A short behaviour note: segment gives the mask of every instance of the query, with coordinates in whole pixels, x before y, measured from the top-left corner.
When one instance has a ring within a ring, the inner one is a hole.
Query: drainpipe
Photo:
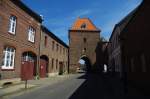
[[[38,65],[37,63],[36,74],[36,80],[38,80],[40,75],[39,71],[40,69],[40,56],[41,46],[41,42],[42,32],[42,28],[41,30],[42,26],[41,28],[42,24],[40,24],[40,35],[39,48],[37,60],[38,62],[37,61]]]

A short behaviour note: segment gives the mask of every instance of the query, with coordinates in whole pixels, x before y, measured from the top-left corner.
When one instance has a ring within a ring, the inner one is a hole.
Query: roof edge
[[[38,22],[42,23],[43,20],[41,16],[35,12],[21,1],[22,0],[9,0],[24,11],[29,15],[38,21]]]
[[[43,25],[41,27],[42,31],[43,31],[49,35],[51,37],[61,44],[67,48],[69,48],[69,46],[59,38],[54,34],[46,27]]]
[[[97,28],[95,24],[92,22],[90,18],[86,17],[80,18],[82,17],[78,17],[74,22],[70,28],[69,30],[74,30],[76,29],[72,29],[72,28],[77,20],[82,19],[88,19],[92,25],[97,29],[95,30],[89,30],[90,31],[100,31],[101,33],[101,29]],[[87,30],[87,31],[88,31],[88,30]]]

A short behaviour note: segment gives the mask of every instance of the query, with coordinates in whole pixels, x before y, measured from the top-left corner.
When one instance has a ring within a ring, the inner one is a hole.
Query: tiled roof
[[[134,15],[141,5],[141,4],[138,6],[126,16],[119,22],[115,25],[111,35],[109,39],[110,40],[111,40],[114,34],[117,27],[119,27],[121,33],[123,30],[133,17]]]
[[[70,30],[81,30],[94,31],[100,31],[92,22],[89,18],[78,18],[74,23]]]
[[[27,6],[20,0],[9,0],[11,1],[17,6],[23,10],[32,17],[41,23],[43,20],[40,15],[35,12]]]
[[[59,38],[55,35],[54,36],[54,32],[53,34],[50,30],[49,31],[47,27],[46,29],[46,27],[42,25],[41,27],[42,31],[48,34],[48,35],[59,43],[63,45],[64,47],[68,48],[70,47]]]

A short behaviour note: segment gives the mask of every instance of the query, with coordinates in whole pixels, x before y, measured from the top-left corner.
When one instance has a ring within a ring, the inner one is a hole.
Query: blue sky
[[[61,39],[68,44],[68,30],[72,25],[77,18],[80,17],[86,17],[90,18],[93,22],[102,32],[101,31],[101,36],[102,36],[108,40],[110,36],[115,24],[116,24],[131,11],[140,4],[142,0],[22,0],[24,3],[36,12],[44,16],[44,20],[43,24],[51,31]]]

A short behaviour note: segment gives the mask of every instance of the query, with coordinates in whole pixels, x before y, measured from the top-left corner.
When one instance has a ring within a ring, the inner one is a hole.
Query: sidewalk
[[[16,94],[16,93],[19,94],[17,93],[22,93],[28,91],[36,90],[36,89],[50,85],[52,85],[59,82],[66,80],[69,78],[71,78],[69,77],[74,75],[69,74],[67,75],[62,75],[54,76],[47,78],[42,78],[38,80],[30,80],[26,83],[28,83],[27,85],[27,89],[25,89],[25,82],[23,81],[21,81],[21,83],[15,85],[11,85],[7,87],[3,88],[0,88],[0,98],[4,96]]]

